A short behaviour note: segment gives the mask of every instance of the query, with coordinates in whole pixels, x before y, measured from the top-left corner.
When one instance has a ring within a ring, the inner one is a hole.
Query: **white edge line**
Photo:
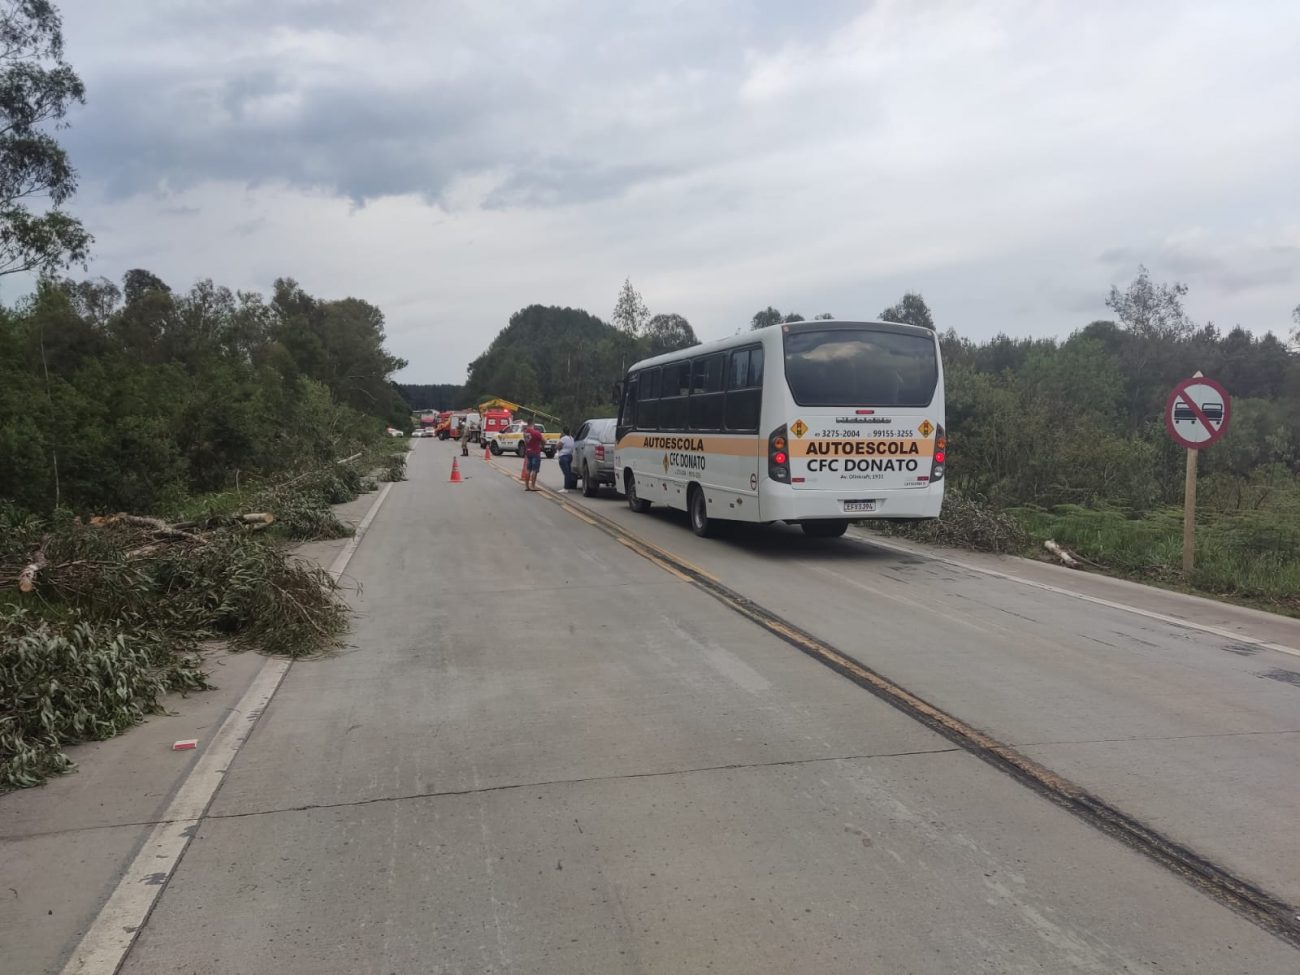
[[[112,975],[118,971],[211,803],[235,757],[279,687],[290,666],[290,659],[268,657],[179,787],[165,811],[121,877],[62,971],[63,975]],[[352,536],[327,571],[338,581],[392,488],[392,482],[384,486]]]
[[[1199,631],[1227,639],[1238,644],[1246,644],[1294,656],[1300,657],[1300,649],[1268,642],[1240,633],[1163,614],[1099,597],[1059,587],[943,556],[892,544],[873,537],[856,536],[863,541],[897,553],[917,556],[960,568],[1046,591],[1082,600],[1109,608],[1127,612],[1175,626]]]

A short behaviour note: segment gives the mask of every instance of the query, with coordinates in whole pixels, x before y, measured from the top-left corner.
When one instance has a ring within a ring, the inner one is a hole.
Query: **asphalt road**
[[[121,967],[125,973],[649,973],[1296,972],[1300,951],[1213,889],[1121,840],[1038,788],[864,689],[716,597],[709,579],[879,672],[887,680],[1158,834],[1183,856],[1221,870],[1284,905],[1300,905],[1300,658],[1260,643],[1300,647],[1300,627],[1226,611],[1236,640],[943,561],[851,539],[815,542],[784,528],[750,530],[722,540],[696,540],[676,513],[631,514],[617,499],[523,493],[516,462],[469,460],[464,484],[447,484],[452,445],[416,442],[409,481],[394,488],[348,566],[357,618],[347,653],[293,666],[229,767]],[[48,838],[40,849],[51,876],[75,888],[77,869]],[[75,940],[41,970],[59,971],[74,955]],[[0,924],[6,947],[25,932]]]

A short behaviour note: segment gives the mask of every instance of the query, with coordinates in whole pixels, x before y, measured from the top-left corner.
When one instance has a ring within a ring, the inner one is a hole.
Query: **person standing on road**
[[[568,428],[564,428],[560,439],[557,457],[559,466],[563,474],[564,482],[560,493],[565,493],[576,488],[577,482],[572,472],[572,465],[575,443]]]
[[[462,456],[468,457],[469,455],[470,424],[467,416],[461,423],[460,438],[462,449]]]
[[[537,491],[536,483],[541,464],[544,440],[543,434],[538,430],[534,424],[530,423],[524,432],[525,452],[525,461],[527,478],[525,491]]]

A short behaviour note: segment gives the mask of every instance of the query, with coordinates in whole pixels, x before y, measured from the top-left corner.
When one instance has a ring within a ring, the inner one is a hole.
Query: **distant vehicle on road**
[[[449,428],[452,415],[452,411],[443,411],[438,414],[434,427],[434,433],[437,438],[441,440],[447,440],[449,436]]]
[[[589,419],[580,426],[576,434],[572,468],[575,477],[581,479],[584,496],[595,497],[602,485],[617,486],[614,471],[614,449],[616,442],[617,417]]]
[[[385,430],[390,437],[399,438],[405,436],[404,432],[401,430],[390,426]]]
[[[524,421],[516,421],[500,432],[496,438],[490,442],[489,447],[493,454],[499,455],[503,453],[512,452],[522,457],[525,451],[523,433],[528,424]],[[538,422],[533,425],[542,432],[545,438],[543,450],[547,458],[553,458],[558,448],[559,434],[548,434],[544,424]]]
[[[509,427],[512,421],[512,415],[510,409],[500,408],[489,408],[482,411],[482,422],[480,438],[484,444],[490,446],[500,433]]]
[[[934,331],[902,323],[819,320],[771,326],[638,362],[628,370],[620,393],[615,472],[633,511],[648,511],[652,501],[687,511],[695,534],[709,536],[721,521],[798,524],[809,537],[842,536],[851,520],[866,518],[914,520],[937,518],[943,500],[946,451],[944,392],[938,341]]]
[[[431,432],[425,428],[421,427],[416,427],[412,432],[410,436],[414,439],[421,438],[427,438],[432,436]]]

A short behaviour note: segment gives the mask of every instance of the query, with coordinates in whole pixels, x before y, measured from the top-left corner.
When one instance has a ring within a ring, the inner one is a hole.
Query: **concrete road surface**
[[[974,727],[985,731],[1166,836],[1184,854],[1236,876],[1279,903],[1300,903],[1296,811],[1300,806],[1300,683],[1300,658],[1261,647],[1246,616],[1235,641],[958,566],[846,539],[813,543],[780,527],[699,541],[676,514],[633,515],[616,500],[524,494],[513,461],[463,463],[464,484],[447,484],[454,447],[418,441],[408,481],[393,489],[348,567],[357,619],[346,653],[293,666],[229,767],[123,962],[123,973],[951,973],[998,972],[1289,973],[1300,969],[1299,951],[1208,892],[855,684],[727,606],[670,564],[650,560],[591,520],[607,517]],[[31,972],[77,964],[75,936],[56,955],[29,958]],[[78,871],[48,840],[40,855],[71,890]],[[5,955],[29,935],[0,917]],[[97,790],[132,787],[87,779]]]

